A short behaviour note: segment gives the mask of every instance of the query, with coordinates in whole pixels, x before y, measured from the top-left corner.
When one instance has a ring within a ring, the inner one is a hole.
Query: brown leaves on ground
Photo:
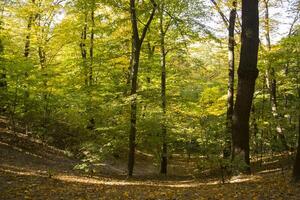
[[[241,176],[233,178],[231,183],[223,184],[216,182],[203,182],[199,180],[173,181],[153,180],[155,181],[126,180],[110,178],[96,177],[86,177],[82,175],[62,174],[57,174],[50,178],[46,174],[22,173],[0,167],[0,181],[1,185],[0,194],[0,199],[6,200],[13,199],[39,199],[43,200],[70,199],[146,199],[171,199],[169,200],[178,199],[292,199],[300,199],[300,185],[291,184],[289,181],[289,175],[285,177],[280,173],[273,173],[265,175],[247,176]]]
[[[128,179],[123,176],[113,176],[109,177],[99,174],[95,175],[91,177],[73,170],[74,161],[66,157],[51,147],[45,145],[34,141],[27,141],[24,135],[13,135],[2,128],[0,131],[0,200],[25,199],[48,200],[69,200],[106,199],[110,200],[119,199],[165,200],[216,199],[282,199],[295,200],[300,199],[300,185],[290,183],[290,179],[291,173],[289,169],[274,169],[279,166],[272,164],[272,171],[270,166],[262,172],[257,172],[253,175],[249,176],[236,176],[231,178],[226,184],[221,184],[219,179],[211,179],[203,177],[200,179],[172,177],[158,177],[151,176]]]

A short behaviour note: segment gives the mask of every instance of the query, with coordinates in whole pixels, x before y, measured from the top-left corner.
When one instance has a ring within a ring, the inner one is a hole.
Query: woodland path
[[[54,200],[69,199],[73,200],[96,199],[149,199],[174,200],[180,199],[184,200],[193,199],[280,199],[300,199],[300,185],[294,185],[289,182],[290,176],[290,170],[281,171],[276,169],[267,171],[258,172],[250,176],[237,176],[230,179],[227,183],[223,184],[217,179],[213,179],[203,178],[195,179],[189,176],[183,177],[162,177],[143,174],[131,179],[126,179],[126,177],[120,174],[111,175],[98,173],[91,176],[87,174],[73,170],[76,160],[68,158],[63,151],[47,145],[39,141],[20,133],[13,133],[6,128],[4,119],[2,117],[0,123],[0,200],[21,199]]]

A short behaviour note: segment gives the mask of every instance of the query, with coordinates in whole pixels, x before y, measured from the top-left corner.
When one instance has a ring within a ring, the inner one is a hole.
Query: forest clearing
[[[90,0],[0,0],[0,200],[21,199],[157,199],[165,200],[190,199],[300,199],[300,14],[300,0]]]

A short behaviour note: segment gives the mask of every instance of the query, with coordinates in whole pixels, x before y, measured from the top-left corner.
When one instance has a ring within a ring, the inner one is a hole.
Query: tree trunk
[[[93,72],[94,54],[94,34],[95,20],[94,15],[95,17],[95,0],[92,0],[91,3],[91,23],[90,42],[89,55],[90,61],[88,70],[87,85],[89,87],[88,90],[88,97],[89,101],[87,104],[87,114],[89,118],[88,124],[87,125],[87,129],[92,130],[96,129],[95,128],[95,121],[92,110],[93,105],[92,107],[93,102],[91,90],[92,90],[93,80]]]
[[[28,58],[30,53],[30,49],[31,35],[32,25],[34,22],[36,15],[32,13],[31,13],[28,19],[27,30],[25,41],[24,52],[24,56],[26,60]],[[28,71],[25,71],[24,75],[25,79],[24,90],[24,112],[25,120],[24,118],[25,124],[25,128],[26,134],[28,131],[28,123],[27,118],[28,106],[27,102],[29,98],[29,86],[26,82],[26,79],[27,81],[29,75]],[[35,0],[32,0],[32,4],[35,4]]]
[[[285,150],[288,150],[289,148],[287,144],[286,139],[281,126],[278,120],[279,117],[277,109],[277,93],[276,95],[277,87],[276,76],[274,66],[273,68],[271,64],[268,60],[267,67],[266,78],[269,91],[270,95],[271,107],[272,114],[276,123],[277,123],[276,128],[276,132]],[[265,21],[265,35],[267,48],[270,53],[271,49],[270,28],[269,7],[269,0],[263,0],[263,1],[265,8],[265,17],[264,15]]]
[[[223,154],[224,158],[228,158],[230,155],[231,148],[232,128],[232,120],[234,104],[234,79],[235,57],[234,48],[235,44],[234,33],[235,24],[236,16],[236,1],[233,2],[233,7],[230,13],[229,24],[228,30],[229,34],[228,41],[228,53],[229,71],[228,78],[229,76],[228,82],[228,86],[227,105],[226,126],[225,147]]]
[[[2,66],[3,68],[1,69],[0,76],[0,86],[1,92],[5,90],[6,90],[7,86],[6,76],[6,72],[4,66]],[[0,61],[2,60],[2,56],[4,49],[4,48],[1,38],[0,41]],[[0,31],[1,29],[1,20],[0,22]],[[1,111],[2,111],[2,107],[0,110]]]
[[[89,86],[92,86],[93,82],[93,69],[94,53],[94,32],[95,22],[94,18],[95,8],[95,1],[93,0],[92,2],[91,19],[91,27],[90,44],[90,58],[89,75]]]
[[[28,19],[27,30],[25,42],[24,53],[24,57],[27,58],[29,57],[30,50],[31,34],[32,25],[35,19],[36,15],[33,13],[31,13]],[[32,4],[35,4],[35,0],[31,0]]]
[[[259,30],[258,1],[258,0],[242,0],[242,43],[240,57],[240,61],[238,71],[238,83],[236,100],[234,108],[233,121],[233,138],[232,159],[237,159],[235,158],[240,157],[248,166],[245,170],[246,172],[250,172],[249,142],[249,120],[253,96],[255,88],[255,82],[258,75],[257,62],[258,51],[259,37],[258,38]]]
[[[255,142],[254,153],[256,153],[256,155],[259,151],[258,152],[259,146],[258,148],[257,138],[258,128],[256,116],[256,111],[255,106],[253,101],[251,112],[252,116],[252,120],[251,122],[253,134]]]
[[[133,174],[133,170],[135,161],[136,134],[137,130],[136,126],[137,118],[137,87],[138,73],[140,57],[141,46],[147,33],[149,27],[154,17],[157,5],[154,1],[155,0],[151,0],[152,5],[153,3],[153,8],[149,18],[145,26],[142,31],[142,35],[140,36],[139,37],[138,22],[136,11],[135,0],[130,0],[130,10],[132,29],[133,48],[132,49],[133,61],[131,87],[131,112],[129,140],[128,166],[128,175],[130,178]]]
[[[27,28],[27,32],[25,42],[24,53],[24,57],[27,58],[29,57],[30,49],[30,45],[31,29],[32,25],[33,17],[31,14],[28,20]]]
[[[162,145],[161,162],[161,166],[160,173],[163,174],[167,174],[167,138],[166,117],[166,60],[165,39],[165,32],[163,24],[164,22],[164,0],[161,4],[160,14],[160,18],[159,22],[160,26],[160,46],[161,54],[160,58],[161,62],[161,89],[162,107],[162,111],[163,113],[161,126],[162,132]]]
[[[0,86],[1,92],[5,90],[6,90],[7,86],[6,77],[6,72],[4,66],[1,67],[3,67],[0,72]],[[2,59],[2,55],[4,51],[4,46],[0,37],[0,62]],[[0,31],[2,28],[2,22],[0,18]],[[2,111],[2,108],[0,108],[0,111]],[[2,16],[1,17],[2,19]]]
[[[218,5],[215,0],[211,0],[211,1],[215,7],[217,11],[220,15],[226,27],[230,27],[228,25],[228,20],[224,14],[221,10],[219,6]]]
[[[298,117],[298,144],[297,153],[293,169],[293,178],[295,182],[299,182],[300,180],[300,114]],[[299,94],[300,96],[300,92],[299,90]]]
[[[44,48],[41,46],[38,47],[38,52],[40,63],[42,75],[43,87],[44,87],[43,90],[42,94],[44,106],[43,115],[43,121],[42,125],[46,132],[46,130],[48,122],[49,114],[48,103],[47,82],[47,77],[48,75],[46,71],[45,73],[46,67],[46,56]]]
[[[129,64],[126,74],[126,86],[127,86],[124,93],[126,96],[128,93],[128,89],[131,83],[132,77],[133,67],[132,69],[133,65],[133,56],[134,58],[133,52],[134,54],[133,48],[134,50],[133,43],[134,39],[132,35],[130,46],[131,45],[130,61]]]
[[[81,55],[83,64],[82,68],[83,67],[84,76],[84,80],[86,87],[88,84],[88,80],[87,63],[87,52],[86,47],[87,31],[88,26],[87,23],[87,14],[88,16],[87,12],[85,12],[84,17],[84,24],[83,29],[81,35],[81,40],[80,45]]]

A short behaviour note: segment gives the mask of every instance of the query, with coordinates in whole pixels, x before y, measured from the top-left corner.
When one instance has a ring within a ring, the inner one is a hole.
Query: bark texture
[[[131,109],[130,126],[129,141],[128,164],[128,175],[130,178],[133,174],[135,159],[136,135],[137,129],[136,125],[137,119],[137,86],[138,74],[139,64],[140,58],[141,46],[144,40],[150,25],[154,17],[157,6],[154,0],[150,0],[153,5],[153,9],[147,22],[142,30],[141,36],[139,36],[138,21],[136,9],[136,0],[130,0],[130,12],[132,28],[132,37],[133,41],[132,52],[133,50],[132,57],[133,55],[132,61],[132,65],[131,94]]]
[[[0,89],[2,90],[7,88],[6,74],[4,66],[3,65],[3,69],[1,69],[0,74]],[[1,58],[4,48],[3,44],[2,43],[2,42],[0,38],[0,62],[2,58]],[[1,29],[1,20],[0,22],[0,31]],[[0,111],[2,110],[1,108]]]
[[[161,160],[161,164],[160,173],[163,174],[167,174],[167,137],[166,116],[166,54],[165,43],[165,39],[164,20],[164,0],[161,4],[160,9],[160,46],[161,54],[160,58],[161,64],[161,89],[162,109],[162,113],[163,113],[161,126],[162,132],[162,145]]]
[[[242,0],[242,44],[241,48],[240,61],[238,71],[238,83],[236,100],[234,108],[233,121],[233,138],[232,159],[239,157],[245,161],[248,166],[245,170],[246,172],[250,172],[249,144],[249,120],[253,96],[255,88],[255,82],[258,75],[257,62],[259,39],[258,35],[259,31],[258,0]]]
[[[4,66],[1,67],[3,67],[0,72],[0,87],[2,93],[2,90],[7,88],[6,74]],[[2,41],[0,37],[0,60],[1,62],[3,52],[4,50],[4,46]],[[2,28],[2,22],[0,18],[0,31]],[[0,111],[4,110],[1,107]]]
[[[88,27],[87,22],[88,14],[86,11],[84,14],[84,25],[82,30],[81,37],[80,47],[83,66],[82,66],[83,68],[85,80],[84,79],[86,87],[88,84],[88,80],[87,63],[87,52],[86,47],[87,33],[87,29]]]
[[[234,83],[235,57],[234,49],[235,45],[234,32],[235,27],[236,15],[236,3],[235,0],[233,3],[233,7],[230,13],[228,32],[228,62],[229,66],[228,83],[227,105],[226,126],[225,146],[224,153],[224,158],[228,158],[230,155],[231,147],[232,127],[232,120],[234,104]]]
[[[95,2],[94,0],[92,1],[91,16],[91,25],[90,42],[90,62],[88,76],[89,86],[92,86],[93,84],[93,71],[94,55],[94,34],[95,20],[95,16],[94,18],[95,12]]]

